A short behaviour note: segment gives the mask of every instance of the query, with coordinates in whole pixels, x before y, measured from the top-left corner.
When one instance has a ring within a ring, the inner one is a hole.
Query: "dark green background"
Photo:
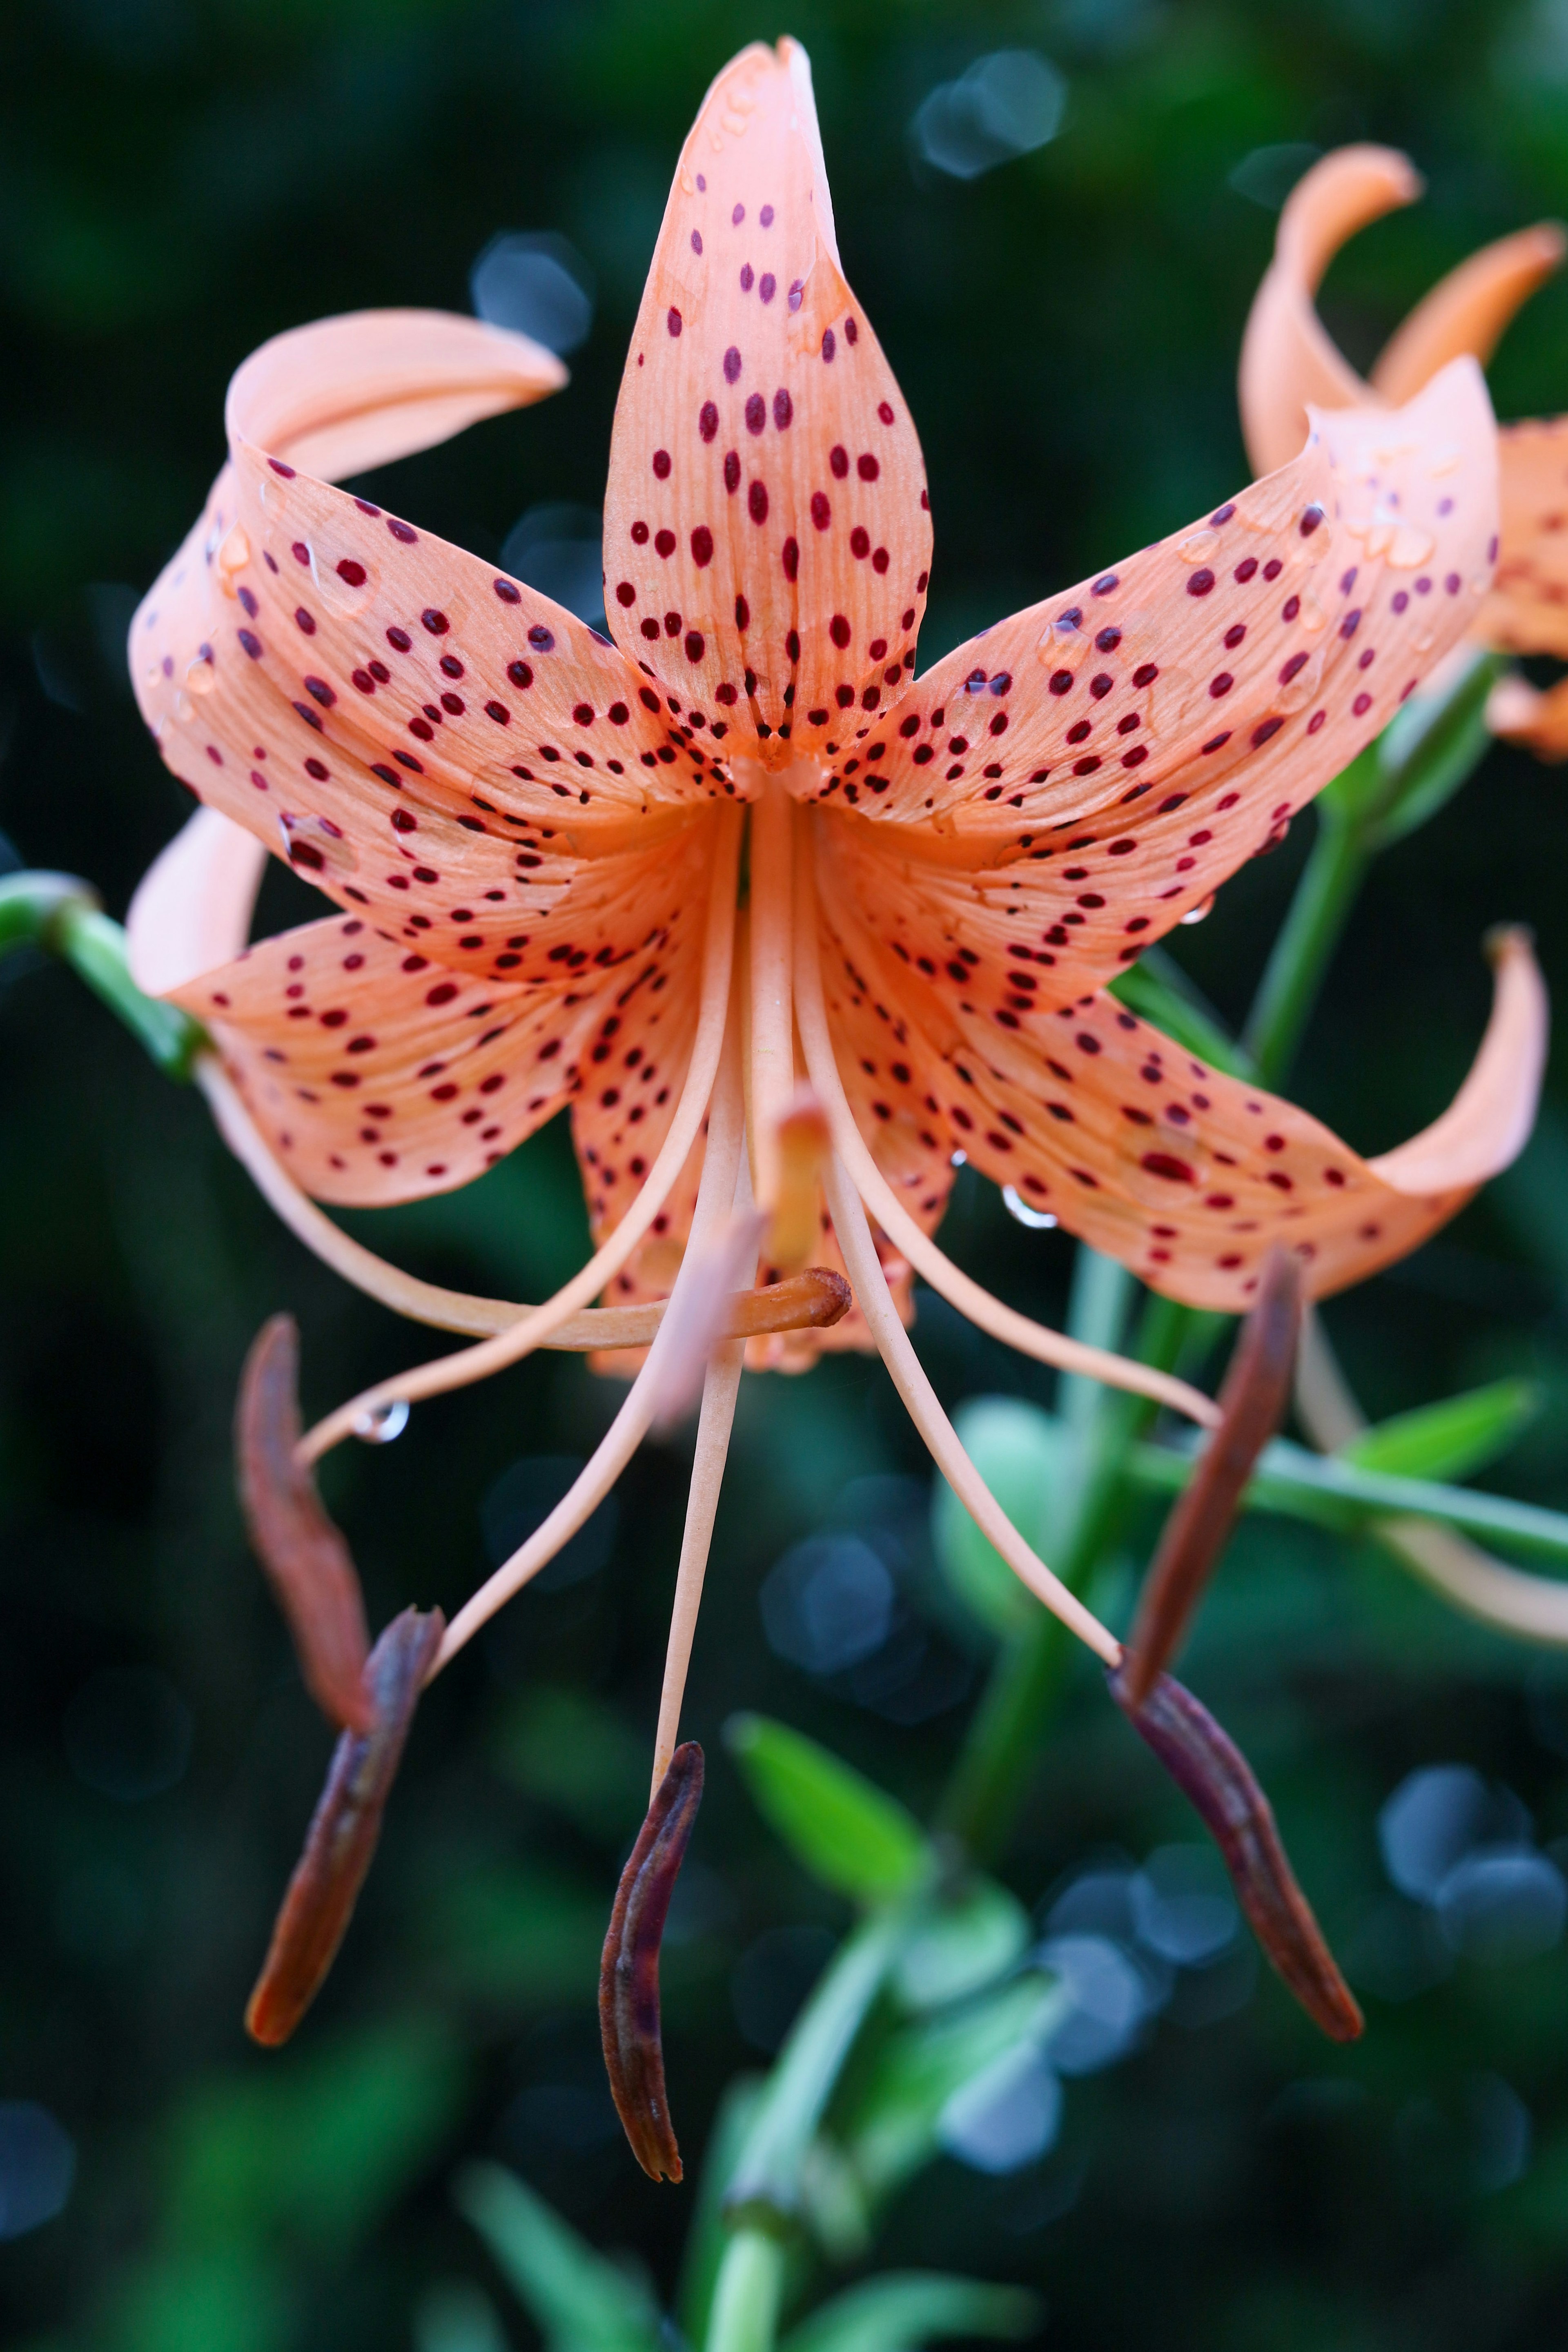
[[[267,334],[332,310],[395,302],[464,307],[469,262],[498,227],[563,230],[597,273],[599,315],[564,395],[399,468],[398,509],[488,555],[536,500],[599,501],[620,362],[676,152],[708,79],[744,38],[794,29],[811,47],[846,267],[902,382],[925,443],[938,545],[924,654],[1206,509],[1245,478],[1232,387],[1240,330],[1274,225],[1227,177],[1259,145],[1377,136],[1408,147],[1430,178],[1427,202],[1363,236],[1331,277],[1324,310],[1359,362],[1435,275],[1483,238],[1568,207],[1568,16],[1560,6],[1402,0],[1058,0],[1057,6],[805,0],[791,20],[695,2],[34,0],[0,22],[0,822],[26,861],[90,875],[115,913],[187,805],[141,731],[114,647],[130,606],[189,523],[219,462],[226,378]],[[63,971],[15,960],[0,972],[1,2097],[40,2099],[76,2138],[80,2171],[64,2216],[0,2251],[5,2340],[67,2352],[348,2352],[409,2342],[409,2312],[432,2277],[486,2269],[445,2194],[461,2153],[500,2154],[606,2246],[634,2245],[668,2287],[689,2199],[645,2183],[604,2120],[591,2006],[597,1944],[645,1773],[684,1491],[683,1446],[646,1451],[626,1476],[610,1565],[571,1589],[527,1595],[439,1685],[420,1716],[377,1868],[332,1984],[286,2054],[249,2050],[239,2012],[328,1751],[242,1538],[229,1486],[226,1421],[243,1348],[268,1311],[300,1315],[310,1409],[420,1353],[417,1339],[334,1283],[276,1226],[213,1136],[198,1097],[166,1086]],[[1568,1954],[1371,2007],[1367,2041],[1348,2055],[1318,2043],[1270,1981],[1240,2014],[1198,2034],[1167,2026],[1122,2070],[1073,2087],[1058,2156],[1009,2182],[938,2167],[896,2212],[887,2252],[1042,2284],[1058,2347],[1525,2347],[1568,2326]],[[1379,1891],[1375,1811],[1415,1764],[1460,1758],[1510,1781],[1550,1839],[1568,1830],[1550,1667],[1445,1615],[1384,1561],[1259,1520],[1232,1549],[1193,1656],[1193,1676],[1253,1747],[1331,1932],[1348,1935]],[[712,1759],[684,1940],[666,1961],[670,2082],[689,2152],[726,2078],[756,2060],[732,2021],[731,1973],[763,1929],[839,1919],[758,1828],[716,1737],[728,1711],[755,1704],[815,1731],[920,1805],[931,1797],[965,1719],[962,1703],[904,1728],[812,1684],[766,1651],[754,1596],[786,1545],[832,1518],[849,1481],[926,1469],[879,1370],[857,1361],[747,1384],[688,1712]],[[1431,1118],[1462,1071],[1486,1013],[1479,933],[1501,917],[1533,922],[1550,976],[1564,977],[1563,775],[1495,751],[1462,797],[1383,866],[1357,914],[1297,1077],[1299,1097],[1370,1151]],[[1547,1410],[1498,1483],[1568,1504],[1568,1110],[1555,1097],[1524,1166],[1420,1256],[1331,1311],[1369,1405],[1387,1412],[1510,1368],[1539,1375]],[[549,1357],[417,1415],[395,1449],[340,1454],[326,1476],[381,1620],[405,1601],[458,1601],[482,1570],[479,1500],[518,1456],[589,1452],[619,1392]],[[564,1135],[549,1131],[475,1192],[361,1225],[388,1253],[456,1285],[538,1297],[584,1245]],[[1006,1871],[1029,1903],[1088,1850],[1190,1833],[1084,1675],[1070,1685]],[[1054,145],[967,185],[911,170],[905,125],[931,85],[1004,45],[1038,47],[1069,77],[1069,114]],[[167,1675],[191,1713],[189,1769],[165,1793],[117,1804],[72,1771],[62,1723],[90,1676],[130,1665]],[[1225,1013],[1239,1016],[1301,858],[1300,838],[1238,877],[1180,953]],[[1071,1245],[1023,1232],[966,1176],[948,1227],[958,1255],[1022,1303],[1059,1315]],[[1535,2117],[1531,2172],[1490,2199],[1468,2187],[1460,2141],[1467,2082],[1501,2074]],[[1502,415],[1568,405],[1568,286],[1533,302],[1492,371]],[[924,1301],[919,1339],[945,1398],[1049,1385]],[[264,912],[289,920],[303,899],[279,877]]]

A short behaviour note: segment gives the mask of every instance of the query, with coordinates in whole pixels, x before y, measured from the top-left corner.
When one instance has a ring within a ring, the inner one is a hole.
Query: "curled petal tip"
[[[1268,1799],[1238,1748],[1192,1693],[1169,1675],[1160,1674],[1141,1703],[1131,1697],[1123,1666],[1107,1675],[1110,1694],[1145,1743],[1194,1806],[1219,1848],[1243,1909],[1268,1960],[1310,2018],[1330,2039],[1342,2042],[1358,2039],[1364,2027],[1363,2013],[1338,1967],[1286,1855]]]
[[[279,1313],[264,1325],[247,1357],[236,1408],[236,1453],[239,1492],[250,1538],[290,1631],[307,1686],[331,1721],[361,1733],[369,1733],[375,1720],[374,1702],[363,1679],[369,1644],[359,1579],[346,1542],[321,1503],[312,1473],[297,1456],[300,1431],[298,1400],[299,1334],[293,1317]]]
[[[663,2067],[658,1975],[659,1950],[671,1897],[701,1801],[705,1769],[703,1752],[696,1742],[676,1748],[620,1880],[602,1956],[599,1997],[602,2044],[611,2091],[632,2151],[649,2179],[682,2179],[682,2165],[669,2115]]]

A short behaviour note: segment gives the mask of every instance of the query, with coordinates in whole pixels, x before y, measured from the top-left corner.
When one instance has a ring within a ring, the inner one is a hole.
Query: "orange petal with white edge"
[[[267,856],[265,845],[215,809],[197,810],[149,867],[132,897],[126,919],[128,963],[132,980],[144,993],[158,998],[237,956],[245,949]]]
[[[1243,340],[1238,388],[1244,439],[1256,474],[1268,475],[1298,455],[1307,434],[1309,404],[1333,409],[1367,402],[1369,390],[1336,348],[1319,320],[1313,299],[1327,266],[1344,241],[1370,222],[1421,195],[1424,184],[1408,159],[1394,150],[1358,144],[1333,152],[1313,165],[1290,193],[1280,215],[1274,257],[1254,300]]]
[[[1482,609],[1478,630],[1485,641],[1502,650],[1568,656],[1568,416],[1512,424],[1500,429],[1501,548],[1492,592]]]
[[[296,1182],[317,1199],[346,1204],[381,1205],[450,1190],[480,1174],[551,1116],[579,1080],[581,1061],[597,1003],[594,985],[562,992],[510,987],[453,971],[381,937],[363,918],[336,916],[261,942],[237,961],[171,992],[174,1000],[207,1024],[258,1129]]]
[[[889,699],[912,671],[931,560],[931,526],[922,458],[908,406],[840,268],[806,56],[795,41],[745,49],[712,84],[682,152],[635,331],[615,419],[605,523],[606,610],[618,643],[705,716],[756,733],[764,760],[782,765],[803,744],[812,751]]]
[[[1560,224],[1545,222],[1522,229],[1479,249],[1443,278],[1406,317],[1382,352],[1370,375],[1373,390],[1394,406],[1410,398],[1450,359],[1468,352],[1485,365],[1516,311],[1563,265],[1568,243]]]
[[[1526,935],[1512,931],[1497,942],[1494,1009],[1479,1056],[1453,1107],[1430,1129],[1394,1152],[1365,1161],[1304,1111],[1207,1067],[1102,994],[1056,1017],[1043,1055],[967,1021],[946,1106],[972,1161],[998,1181],[1013,1181],[1091,1245],[1123,1261],[1155,1289],[1194,1306],[1239,1312],[1249,1302],[1266,1251],[1279,1243],[1305,1259],[1310,1295],[1322,1297],[1363,1279],[1420,1245],[1519,1151],[1533,1119],[1547,1037],[1547,1001]]]
[[[1493,688],[1487,705],[1486,720],[1491,734],[1530,749],[1540,759],[1553,765],[1568,759],[1568,679],[1545,691],[1536,689],[1520,676],[1500,677]]]
[[[1257,852],[1376,735],[1415,685],[1471,627],[1489,580],[1497,523],[1494,425],[1478,368],[1461,360],[1403,412],[1345,411],[1315,419],[1313,444],[1293,465],[1223,505],[1203,523],[994,628],[938,664],[847,759],[819,778],[819,841],[896,952],[973,1001],[1005,1005],[1012,950],[1028,948],[1037,996],[1057,1004],[1114,974]]]

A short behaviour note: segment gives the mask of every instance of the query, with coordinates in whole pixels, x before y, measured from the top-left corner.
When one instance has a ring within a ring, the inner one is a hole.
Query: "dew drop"
[[[411,1409],[406,1399],[397,1399],[371,1409],[357,1419],[353,1424],[353,1434],[366,1444],[390,1444],[402,1434],[408,1423]]]
[[[1016,1187],[1008,1184],[1001,1190],[1004,1205],[1016,1221],[1029,1230],[1047,1230],[1056,1228],[1059,1221],[1054,1213],[1036,1209],[1022,1199]]]
[[[1212,891],[1205,898],[1187,910],[1179,919],[1183,926],[1194,926],[1205,920],[1211,911],[1215,902],[1215,895]]]
[[[1194,566],[1206,562],[1220,541],[1220,532],[1207,526],[1190,533],[1177,544],[1175,551],[1183,562]]]

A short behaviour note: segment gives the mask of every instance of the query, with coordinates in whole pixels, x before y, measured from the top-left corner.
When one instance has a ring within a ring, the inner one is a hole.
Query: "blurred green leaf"
[[[963,2010],[906,2029],[889,2038],[838,2127],[845,2150],[869,2197],[882,2199],[935,2155],[940,2116],[954,2092],[1022,2044],[1039,2041],[1056,2021],[1065,1999],[1055,1979],[1036,1969]]]
[[[713,2289],[728,2233],[723,2206],[730,2181],[757,2110],[763,2085],[758,2076],[743,2075],[733,2079],[724,2090],[704,2151],[684,2246],[675,2310],[687,2344],[698,2347],[706,2342]]]
[[[816,2309],[786,2336],[780,2352],[910,2352],[938,2337],[957,2336],[1018,2339],[1036,2332],[1044,2322],[1044,2309],[1038,2298],[1026,2290],[996,2286],[943,2273],[890,2272],[856,2284]]]
[[[1050,1548],[1047,1523],[1051,1488],[1064,1477],[1069,1440],[1060,1423],[1037,1406],[1015,1398],[987,1397],[967,1402],[953,1417],[957,1433],[993,1495],[1024,1538],[1048,1559]],[[1003,1638],[1026,1629],[1038,1616],[1040,1606],[978,1528],[945,1482],[938,1479],[933,1489],[932,1536],[938,1559],[951,1586],[982,1625]]]
[[[514,2174],[494,2163],[463,2167],[453,2184],[454,2201],[482,2238],[553,2352],[659,2352],[661,2321],[647,2287],[600,2255]]]
[[[1340,1456],[1319,1456],[1286,1440],[1276,1440],[1265,1450],[1243,1499],[1245,1509],[1278,1512],[1340,1530],[1360,1531],[1370,1518],[1398,1515],[1436,1519],[1529,1556],[1568,1561],[1568,1516],[1543,1507],[1442,1483],[1365,1470]],[[1127,1464],[1133,1481],[1149,1492],[1170,1495],[1181,1492],[1191,1474],[1191,1455],[1166,1446],[1142,1445],[1133,1448]]]
[[[906,2010],[923,2013],[977,1992],[1014,1966],[1025,1948],[1030,1933],[1027,1913],[1010,1892],[989,1878],[970,1882],[949,1899],[942,1900],[929,1912],[901,1952],[891,1980],[896,1998]]]
[[[1376,1423],[1339,1449],[1339,1458],[1368,1471],[1440,1479],[1462,1479],[1507,1451],[1542,1407],[1537,1385],[1523,1379],[1507,1379]]]
[[[416,2311],[414,2330],[416,2352],[510,2352],[509,2342],[492,2303],[479,2286],[468,2281],[457,2280],[436,2284],[422,2298]]]
[[[453,1879],[430,1904],[424,1927],[435,1966],[445,1984],[510,2004],[585,1996],[595,1983],[608,1911],[609,1893],[551,1867],[531,1862],[512,1865],[497,1864],[468,1869]]]
[[[464,2072],[458,2047],[444,2029],[424,2017],[380,2025],[264,2060],[254,2071],[207,2081],[174,2127],[168,2224],[172,2238],[185,2246],[226,2251],[282,2225],[324,2251],[356,2242],[376,2224],[428,2158],[452,2121],[461,2099]]]
[[[742,1769],[756,1805],[801,1864],[821,1883],[858,1902],[885,1902],[910,1890],[932,1867],[931,1853],[919,1822],[903,1806],[821,1746],[784,1725],[755,1714],[733,1716],[725,1727],[725,1740]]]
[[[543,1686],[530,1690],[502,1719],[491,1753],[496,1770],[527,1793],[552,1804],[592,1837],[617,1843],[639,1827],[647,1808],[648,1768],[646,1743],[638,1739],[616,1713],[603,1702],[575,1691]]]

